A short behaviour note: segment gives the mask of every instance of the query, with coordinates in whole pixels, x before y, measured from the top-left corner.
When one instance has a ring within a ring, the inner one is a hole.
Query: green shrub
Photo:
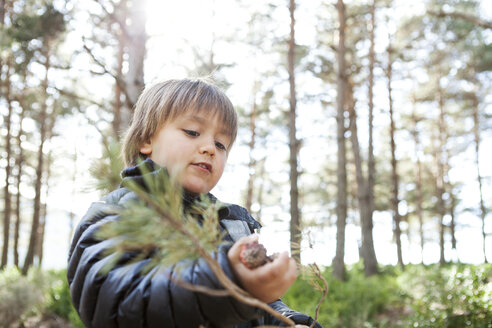
[[[357,264],[347,271],[348,280],[344,282],[334,279],[329,268],[325,269],[323,275],[327,281],[329,286],[328,294],[321,306],[318,320],[324,327],[372,327],[384,325],[385,318],[378,318],[386,310],[391,307],[396,306],[399,300],[403,295],[397,285],[395,278],[390,275],[381,275],[365,278],[361,265]],[[283,301],[295,310],[314,316],[314,311],[322,293],[317,291],[303,279],[298,279],[284,296]]]
[[[480,328],[492,328],[492,316],[491,312],[492,286],[491,280],[492,274],[492,265],[463,265],[451,264],[444,267],[433,265],[427,267],[419,266],[410,267],[399,277],[400,285],[411,293],[413,298],[411,304],[415,313],[407,318],[407,323],[415,327],[432,327],[455,328],[469,327]]]
[[[47,297],[44,306],[44,311],[48,313],[54,314],[71,322],[72,326],[83,328],[84,326],[72,304],[69,287],[66,278],[66,270],[60,270],[58,271],[52,271],[52,282],[47,294]]]
[[[20,271],[15,268],[8,268],[1,272],[0,273],[0,322],[4,327],[8,327],[19,320],[29,312],[35,310],[36,307],[40,305],[43,299],[43,292],[32,275],[26,277],[21,275]]]

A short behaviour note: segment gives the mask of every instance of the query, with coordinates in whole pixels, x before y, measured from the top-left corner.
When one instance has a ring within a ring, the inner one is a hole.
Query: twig
[[[322,295],[320,298],[316,307],[314,320],[310,327],[311,328],[313,328],[318,320],[319,310],[323,301],[327,294],[328,290],[328,284],[326,280],[322,274],[321,275],[321,271],[316,263],[315,263],[311,265],[314,268],[315,274],[318,279],[322,280],[323,284],[323,288]]]
[[[92,51],[87,45],[85,42],[85,37],[83,40],[83,47],[84,49],[89,55],[93,60],[103,71],[102,73],[93,72],[93,74],[105,74],[109,75],[114,78],[118,86],[123,92],[125,96],[125,102],[128,108],[133,108],[133,104],[127,90],[125,81],[120,77],[116,75],[112,72],[108,70],[104,64],[96,57]]]
[[[444,17],[448,16],[454,18],[462,19],[471,23],[477,26],[487,29],[492,29],[492,22],[490,21],[484,20],[474,16],[467,14],[459,12],[446,12],[442,10],[438,11],[428,10],[428,13],[434,16],[439,17]]]
[[[128,33],[126,24],[114,13],[115,8],[113,6],[113,12],[110,12],[106,6],[99,0],[94,0],[95,2],[99,4],[108,17],[120,27],[122,33],[126,39],[131,41],[131,37]]]
[[[170,273],[169,275],[169,279],[174,283],[179,286],[194,292],[197,292],[205,294],[212,296],[221,297],[231,296],[231,295],[228,290],[218,290],[214,289],[201,285],[195,285],[173,277]]]
[[[200,239],[185,228],[182,223],[177,220],[167,212],[160,207],[146,192],[137,188],[131,188],[137,195],[140,199],[144,201],[156,211],[163,218],[167,220],[174,228],[192,241],[198,254],[205,260],[216,277],[223,286],[230,294],[232,297],[245,304],[262,309],[281,321],[291,326],[295,326],[295,323],[290,319],[272,309],[269,305],[253,297],[234,283],[230,279],[224,272],[215,259],[205,250],[201,246]]]

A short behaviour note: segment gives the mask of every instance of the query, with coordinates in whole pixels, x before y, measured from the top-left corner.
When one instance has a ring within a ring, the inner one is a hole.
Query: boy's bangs
[[[225,94],[223,94],[216,86],[207,85],[203,83],[199,83],[195,88],[192,87],[179,93],[175,100],[175,101],[169,114],[171,120],[185,112],[197,113],[204,112],[209,113],[217,117],[219,121],[223,122],[223,126],[232,139],[235,139],[237,128],[237,116],[234,108],[232,104]]]

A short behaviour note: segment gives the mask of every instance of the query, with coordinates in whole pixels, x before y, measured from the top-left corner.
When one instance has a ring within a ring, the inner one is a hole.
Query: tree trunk
[[[351,83],[349,80],[347,92],[348,98],[348,107],[349,115],[352,147],[354,155],[354,159],[356,170],[357,192],[357,196],[359,204],[360,217],[361,221],[362,239],[362,244],[360,248],[360,253],[363,258],[364,264],[364,271],[366,276],[370,276],[378,273],[377,261],[375,253],[372,230],[373,230],[372,211],[369,206],[369,194],[368,183],[363,176],[362,165],[362,160],[360,154],[360,145],[358,140],[357,117],[355,110],[355,102],[353,96],[353,88]]]
[[[253,92],[253,101],[252,108],[250,114],[250,127],[251,137],[249,143],[249,153],[248,174],[249,174],[247,191],[246,200],[246,208],[251,214],[251,208],[253,200],[253,196],[254,182],[256,174],[255,170],[256,162],[253,155],[255,147],[256,137],[256,124],[257,108],[256,99],[257,87],[255,82],[255,86]]]
[[[473,96],[473,116],[474,124],[473,128],[474,132],[475,156],[475,164],[477,172],[477,180],[479,189],[480,213],[481,221],[482,243],[484,259],[484,263],[488,263],[488,260],[486,250],[486,242],[485,221],[486,216],[487,212],[484,202],[483,196],[482,181],[482,176],[480,170],[480,160],[479,156],[480,148],[480,128],[479,109],[479,105],[478,100],[475,93]]]
[[[15,216],[14,239],[14,246],[13,250],[14,258],[14,265],[19,268],[19,238],[20,234],[21,214],[20,207],[21,209],[21,193],[20,189],[23,170],[24,158],[22,143],[23,127],[23,123],[25,112],[24,106],[21,100],[21,111],[19,119],[19,130],[17,136],[16,135],[17,146],[19,150],[19,153],[16,158],[16,169],[17,167],[16,182],[17,190],[16,197]]]
[[[422,165],[420,155],[421,152],[420,147],[421,147],[418,129],[419,118],[417,118],[415,111],[415,105],[414,107],[412,117],[414,124],[412,134],[414,139],[415,149],[415,156],[417,163],[416,197],[416,213],[418,218],[419,226],[420,245],[421,251],[421,262],[423,265],[423,254],[425,241],[424,237],[423,222],[423,201],[422,178]],[[412,99],[413,106],[417,100]]]
[[[438,131],[439,135],[438,139],[439,143],[438,149],[436,149],[437,174],[436,185],[437,198],[438,202],[439,228],[440,261],[439,259],[440,266],[445,264],[445,251],[444,253],[445,242],[444,238],[445,232],[444,217],[446,213],[446,207],[444,197],[445,190],[444,171],[444,164],[446,160],[444,157],[445,141],[445,114],[443,93],[439,84],[441,79],[438,79],[438,92],[437,92],[439,112],[438,125]]]
[[[37,245],[35,249],[35,256],[38,260],[36,265],[41,268],[43,258],[44,250],[44,242],[45,230],[47,215],[47,206],[46,202],[42,204],[40,215],[40,222],[38,232]],[[53,153],[49,152],[46,162],[45,183],[45,199],[47,199],[49,191],[49,182],[51,174],[52,158],[52,154]],[[53,111],[50,122],[49,126],[48,131],[52,131],[54,125],[55,119],[54,115],[57,111]],[[52,136],[51,132],[47,137],[48,141]]]
[[[40,220],[41,202],[41,187],[43,179],[44,165],[44,145],[46,138],[48,121],[47,108],[47,102],[48,96],[47,92],[48,84],[48,75],[50,67],[50,49],[49,40],[47,40],[43,50],[45,59],[45,76],[42,85],[42,91],[44,94],[44,98],[41,105],[41,110],[39,119],[40,127],[40,143],[38,149],[38,154],[36,170],[35,193],[33,217],[30,236],[29,245],[22,270],[22,274],[27,274],[29,267],[33,265],[34,256],[36,252],[35,248],[38,244],[37,240],[38,238],[38,232]]]
[[[371,6],[371,22],[370,39],[369,62],[369,77],[368,100],[369,104],[368,123],[368,132],[369,136],[368,141],[368,176],[369,208],[372,214],[374,209],[374,201],[375,165],[373,139],[373,120],[374,106],[373,101],[374,77],[375,55],[375,18],[376,0],[373,0]]]
[[[295,20],[294,16],[295,8],[295,0],[290,0],[289,6],[290,16],[290,35],[288,53],[288,69],[290,90],[289,105],[290,103],[289,120],[289,142],[290,156],[289,160],[290,168],[290,213],[291,217],[290,226],[290,231],[291,253],[294,259],[300,263],[301,228],[301,221],[298,203],[299,194],[298,189],[298,160],[299,142],[296,136],[296,100],[295,77]]]
[[[344,261],[345,247],[345,234],[347,211],[347,183],[346,160],[345,129],[345,100],[347,85],[345,50],[345,33],[346,25],[345,8],[343,0],[337,0],[337,7],[339,22],[339,42],[337,50],[337,61],[338,65],[337,74],[337,151],[337,209],[336,207],[337,221],[336,254],[333,260],[333,275],[340,280],[346,280],[346,273]]]
[[[4,96],[7,102],[8,108],[7,116],[5,118],[6,131],[5,144],[6,158],[5,177],[4,198],[3,239],[2,258],[0,266],[1,270],[7,265],[9,248],[10,232],[11,201],[11,194],[9,189],[10,185],[11,171],[11,165],[10,163],[12,155],[11,144],[11,125],[13,110],[11,96],[10,65],[7,64],[5,83],[5,92]]]
[[[115,82],[115,97],[114,106],[113,113],[114,111],[113,128],[113,133],[115,137],[115,140],[120,140],[120,135],[125,127],[122,124],[122,110],[123,106],[122,99],[123,93],[120,85],[123,80],[123,68],[125,49],[125,31],[120,30],[120,34],[117,36],[118,44],[118,50],[117,57],[116,70],[115,74],[117,78]],[[119,21],[126,22],[127,18],[127,0],[121,0],[118,6],[118,11],[117,15]]]
[[[127,29],[127,34],[130,39],[127,44],[128,52],[128,72],[126,78],[126,88],[127,94],[130,99],[127,101],[130,105],[121,116],[121,125],[126,129],[129,125],[133,110],[133,106],[137,100],[144,87],[144,62],[146,51],[146,43],[147,37],[145,27],[145,11],[147,0],[131,0],[130,17],[131,24]]]
[[[259,161],[259,178],[260,183],[258,187],[258,198],[257,196],[259,206],[258,210],[255,214],[258,221],[262,224],[261,217],[262,217],[263,199],[264,184],[263,182],[265,178],[265,158],[263,158],[263,159]]]
[[[36,261],[32,261],[37,263],[36,264],[37,268],[42,266],[43,254],[43,250],[45,231],[46,221],[47,209],[47,205],[48,204],[44,203],[41,206],[40,217],[40,221],[38,231],[37,244],[35,250],[36,253],[34,258],[38,260]]]
[[[391,156],[392,178],[392,207],[394,228],[394,232],[397,248],[397,255],[398,263],[403,270],[404,268],[402,253],[400,221],[399,206],[399,178],[397,170],[396,148],[395,139],[395,127],[393,107],[392,90],[392,56],[391,58],[392,50],[391,45],[389,45],[387,49],[388,61],[387,72],[387,82],[389,106],[390,124],[390,134]]]
[[[454,194],[455,193],[450,193],[451,202],[450,207],[450,214],[451,218],[450,227],[451,240],[453,253],[453,261],[456,260],[459,264],[459,259],[457,251],[456,229],[456,217],[455,213],[456,205],[456,198]]]

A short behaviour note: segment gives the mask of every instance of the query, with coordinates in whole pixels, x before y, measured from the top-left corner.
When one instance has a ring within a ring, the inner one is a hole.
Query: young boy
[[[170,268],[156,267],[146,273],[141,272],[148,259],[136,263],[116,266],[106,275],[97,274],[111,257],[106,251],[114,241],[110,239],[100,240],[93,235],[103,223],[120,219],[115,208],[127,206],[137,196],[122,186],[108,195],[99,202],[93,203],[77,228],[69,254],[68,277],[73,303],[86,327],[234,327],[253,327],[266,324],[275,325],[282,324],[264,311],[244,304],[230,297],[215,297],[202,293],[194,293],[175,284],[170,277],[177,277],[186,282],[220,290],[220,284],[204,260],[199,260],[176,273]],[[137,102],[132,123],[126,135],[123,146],[123,156],[127,168],[122,171],[123,181],[130,179],[144,185],[141,169],[144,165],[146,174],[153,174],[165,169],[184,188],[183,201],[186,206],[193,202],[199,194],[208,194],[212,201],[216,200],[209,192],[221,178],[229,152],[234,142],[237,131],[237,116],[232,104],[221,90],[207,81],[186,79],[182,80],[171,80],[146,88]],[[301,327],[311,324],[313,320],[309,316],[293,311],[279,300],[297,277],[296,263],[284,252],[273,261],[255,269],[248,269],[239,259],[241,245],[256,239],[251,233],[260,226],[245,209],[236,205],[229,205],[219,211],[220,228],[227,232],[224,245],[220,247],[216,258],[224,271],[231,279],[255,297],[267,303],[275,310],[290,318]],[[128,253],[127,260],[133,256]],[[137,164],[139,159],[145,160]]]

